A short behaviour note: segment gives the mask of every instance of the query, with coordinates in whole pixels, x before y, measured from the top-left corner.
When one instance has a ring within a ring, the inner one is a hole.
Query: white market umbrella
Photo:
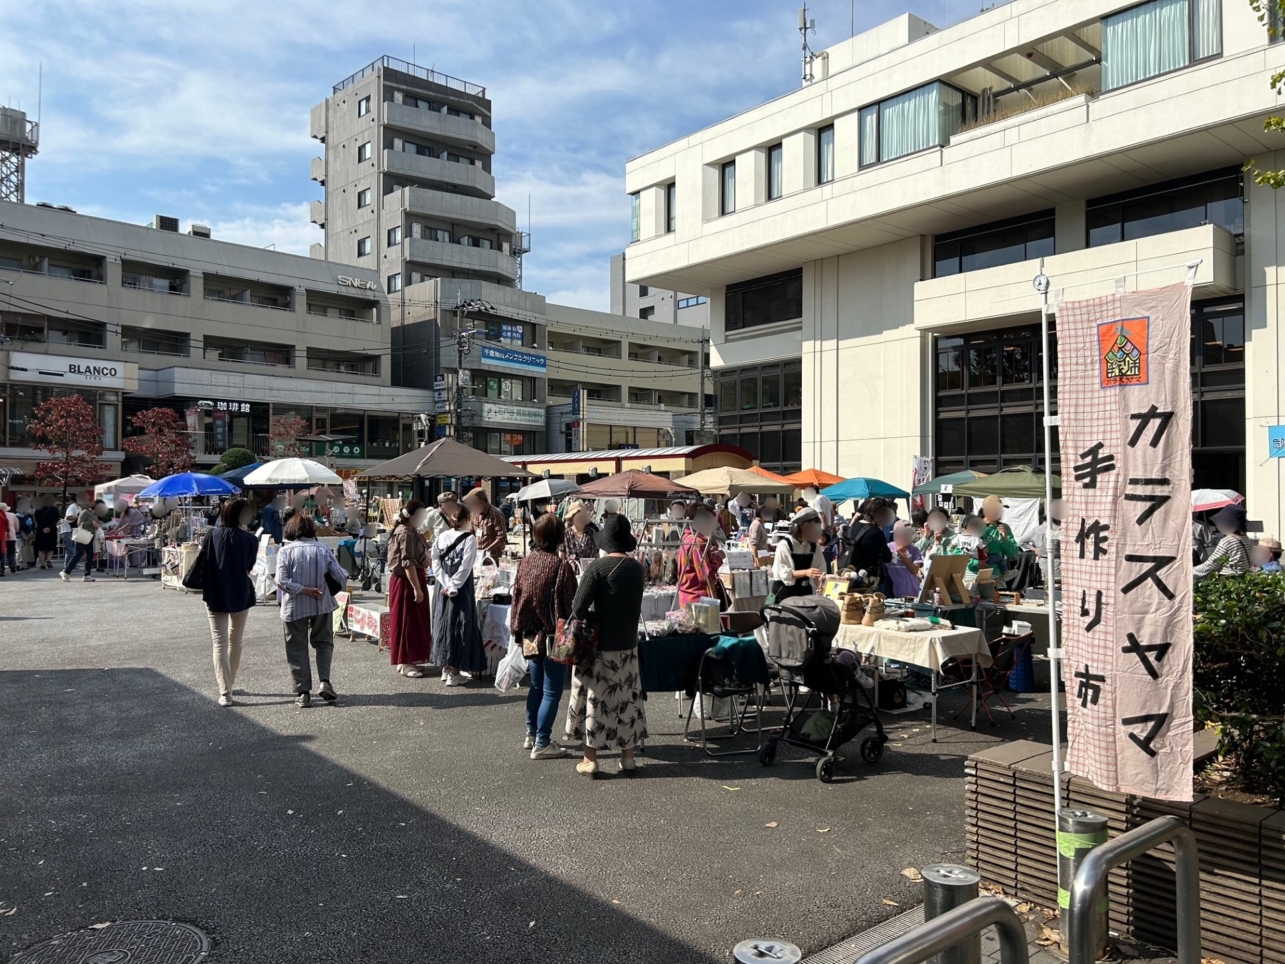
[[[776,482],[750,470],[726,466],[721,466],[697,472],[675,480],[704,494],[734,496],[744,492],[753,493],[791,494],[794,490],[794,485],[789,482]]]
[[[580,491],[580,487],[577,483],[562,479],[542,479],[522,488],[508,498],[514,502],[545,501],[559,498]]]
[[[1192,512],[1210,511],[1232,505],[1241,504],[1244,500],[1244,496],[1232,490],[1214,489],[1197,489],[1192,491],[1191,504]]]
[[[334,471],[313,460],[290,457],[268,462],[247,475],[242,484],[247,487],[334,485],[342,486],[342,480]]]
[[[142,474],[136,474],[95,485],[94,494],[96,499],[109,495],[114,497],[120,495],[136,495],[155,483],[157,480]]]

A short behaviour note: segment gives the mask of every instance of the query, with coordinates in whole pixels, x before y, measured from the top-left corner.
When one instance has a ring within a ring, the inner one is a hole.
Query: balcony
[[[1043,271],[1051,279],[1052,299],[1078,300],[1114,293],[1117,278],[1124,276],[1130,290],[1180,282],[1185,276],[1184,265],[1199,260],[1195,283],[1197,297],[1215,297],[1243,290],[1236,240],[1224,229],[1213,224],[1046,257]],[[943,331],[1006,317],[1039,315],[1040,299],[1030,284],[1040,268],[1036,259],[916,282],[914,326],[922,330]]]
[[[472,247],[456,244],[412,238],[406,242],[408,261],[447,268],[457,271],[467,271],[499,276],[512,281],[516,276],[516,263],[514,258],[498,250]]]
[[[313,157],[310,163],[310,178],[319,184],[324,187],[326,179],[326,170],[324,157]]]
[[[424,188],[405,188],[386,195],[383,200],[384,212],[389,213],[401,211],[437,218],[458,224],[481,227],[509,234],[517,234],[517,216],[513,210],[493,200],[467,196],[455,193]]]
[[[427,134],[434,139],[478,150],[488,154],[495,154],[495,136],[492,130],[479,121],[392,102],[384,102],[384,121],[387,125],[408,131]]]
[[[480,166],[461,163],[388,149],[384,151],[384,167],[387,174],[447,185],[464,194],[479,198],[492,199],[495,193],[495,182],[493,176]]]
[[[310,204],[310,221],[324,229],[326,224],[325,202],[321,200],[312,200]]]

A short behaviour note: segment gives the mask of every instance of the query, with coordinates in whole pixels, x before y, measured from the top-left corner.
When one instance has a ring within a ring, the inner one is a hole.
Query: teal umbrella
[[[874,497],[896,498],[909,498],[908,492],[882,480],[860,477],[846,480],[821,490],[821,494],[837,503],[853,499],[862,500]]]
[[[974,470],[964,470],[936,477],[912,489],[912,495],[934,495],[941,494],[946,486],[955,487],[975,481],[986,477],[986,473],[979,472]]]

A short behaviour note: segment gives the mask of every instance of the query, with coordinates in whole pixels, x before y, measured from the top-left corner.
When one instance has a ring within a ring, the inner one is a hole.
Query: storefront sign
[[[1193,789],[1191,472],[1190,285],[1181,285],[1063,304],[1057,309],[1062,478],[1068,512],[1061,531],[1069,769],[1106,790],[1168,800],[1191,801]]]
[[[327,450],[327,455],[339,458],[364,458],[364,446],[350,442],[336,442],[330,444]]]
[[[196,404],[198,409],[205,411],[222,411],[234,413],[250,413],[251,407],[249,402],[228,401],[220,400],[215,401],[209,400],[198,400]]]
[[[448,412],[443,414],[438,414],[436,418],[436,424],[440,426],[450,425],[451,420],[451,416]]]
[[[125,389],[126,363],[22,352],[10,352],[8,374],[11,381],[49,383],[111,389]]]
[[[519,406],[486,402],[481,405],[481,417],[483,421],[543,427],[545,423],[545,411],[541,408],[530,408]]]
[[[533,373],[544,374],[547,369],[547,359],[543,356],[512,349],[489,346],[482,346],[481,351],[481,363],[492,366],[506,368]]]
[[[364,289],[365,290],[376,290],[376,285],[372,282],[347,276],[338,276],[337,281],[342,286]]]
[[[1285,425],[1268,427],[1269,439],[1269,456],[1273,458],[1285,458]]]
[[[212,417],[212,441],[215,453],[221,453],[227,450],[228,444],[228,420],[226,411],[215,411]]]
[[[446,379],[444,374],[439,373],[434,376],[434,384],[433,386],[435,391],[444,391],[446,388]]]

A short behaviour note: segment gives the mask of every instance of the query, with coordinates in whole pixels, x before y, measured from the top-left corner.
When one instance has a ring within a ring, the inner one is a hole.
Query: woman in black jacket
[[[895,506],[886,499],[875,497],[867,500],[860,505],[845,537],[846,550],[843,566],[866,572],[868,579],[878,584],[878,591],[887,596],[892,596],[892,583],[889,568],[892,556],[883,527],[886,522],[889,526],[896,516]]]
[[[253,517],[253,510],[244,498],[233,498],[224,503],[221,515],[222,525],[208,532],[202,551],[205,556],[202,597],[207,607],[213,642],[213,661],[220,694],[218,700],[220,706],[233,706],[232,693],[242,649],[242,638],[249,608],[255,604],[255,590],[249,573],[256,563],[259,542],[246,529]]]

